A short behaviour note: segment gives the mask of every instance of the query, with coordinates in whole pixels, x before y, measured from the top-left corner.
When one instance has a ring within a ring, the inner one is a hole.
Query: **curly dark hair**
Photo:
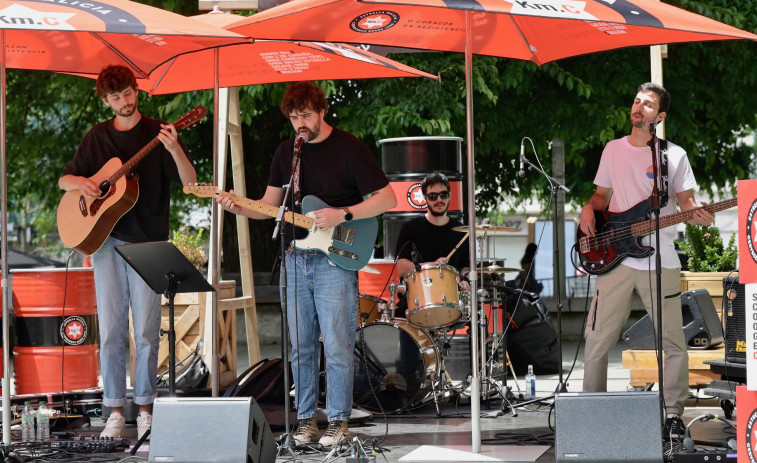
[[[296,83],[289,86],[286,91],[282,100],[280,108],[282,113],[285,117],[289,117],[293,111],[302,111],[309,108],[317,112],[328,109],[328,104],[324,90],[311,82],[304,81]]]
[[[421,185],[422,194],[426,195],[428,188],[433,185],[439,183],[445,186],[448,192],[450,189],[450,183],[447,177],[443,174],[438,172],[434,172],[426,176],[423,181]]]
[[[96,81],[96,92],[101,99],[106,99],[109,94],[120,92],[130,87],[137,91],[138,85],[136,79],[132,71],[124,65],[108,65],[102,69]]]

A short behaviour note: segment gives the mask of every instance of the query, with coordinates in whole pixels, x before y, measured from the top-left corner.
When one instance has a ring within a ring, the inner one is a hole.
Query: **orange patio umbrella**
[[[99,0],[95,2],[27,0],[0,0],[0,100],[0,200],[2,208],[0,251],[2,257],[2,298],[7,301],[8,257],[7,246],[7,190],[5,114],[6,68],[90,74],[95,75],[107,64],[122,64],[130,68],[139,76],[145,76],[157,66],[178,54],[250,41],[245,37],[159,9],[125,0]],[[9,304],[3,304],[5,313],[2,320],[4,371],[2,382],[3,422],[10,423],[10,365],[8,348],[10,311]],[[7,445],[11,443],[10,427],[3,427],[3,442]]]
[[[293,0],[230,25],[229,29],[260,39],[322,40],[465,53],[467,150],[468,172],[468,221],[470,240],[470,268],[475,268],[475,172],[473,138],[472,71],[472,54],[478,54],[532,61],[540,65],[558,59],[626,47],[699,41],[743,39],[757,40],[757,36],[711,19],[655,0],[409,0]],[[478,332],[473,329],[471,361],[473,373],[471,391],[472,451],[481,451],[478,360]],[[477,310],[471,312],[471,326],[478,326]],[[471,307],[478,307],[476,290],[471,292]],[[473,271],[470,285],[475,286],[476,277]]]

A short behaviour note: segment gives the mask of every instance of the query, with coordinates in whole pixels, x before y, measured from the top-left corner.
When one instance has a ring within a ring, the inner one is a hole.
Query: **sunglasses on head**
[[[443,199],[447,199],[450,197],[450,193],[447,191],[442,191],[444,192],[436,193],[430,193],[426,194],[427,198],[432,201],[436,201],[440,196],[442,200]]]

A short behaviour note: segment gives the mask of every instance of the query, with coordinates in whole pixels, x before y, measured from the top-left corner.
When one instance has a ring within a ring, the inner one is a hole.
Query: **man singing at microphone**
[[[412,270],[420,269],[424,265],[449,265],[457,269],[461,277],[460,289],[466,291],[471,289],[466,276],[469,269],[469,245],[467,239],[460,243],[465,234],[454,230],[453,227],[463,226],[459,221],[451,219],[447,214],[450,202],[450,183],[446,176],[440,173],[432,173],[423,180],[421,188],[428,210],[426,214],[404,223],[400,231],[396,245],[397,267],[398,275],[403,275]],[[407,306],[405,300],[401,299],[394,316],[403,317]],[[449,256],[457,245],[457,250]]]
[[[283,259],[286,276],[286,306],[292,351],[292,370],[296,395],[297,427],[292,437],[297,444],[317,442],[324,447],[330,447],[349,434],[347,424],[352,411],[353,369],[353,355],[358,302],[358,272],[344,269],[334,264],[325,253],[317,250],[299,250],[288,244],[294,239],[304,238],[308,231],[288,224],[283,228],[288,248]],[[328,105],[323,89],[310,82],[299,82],[287,88],[280,107],[284,116],[288,118],[298,136],[281,143],[272,160],[267,188],[261,201],[278,208],[286,198],[284,186],[293,181],[293,189],[287,196],[287,207],[297,213],[302,212],[300,200],[308,195],[316,196],[331,207],[314,211],[314,226],[319,230],[328,230],[342,223],[376,216],[396,205],[396,197],[373,153],[356,137],[327,123],[324,118]],[[329,423],[324,435],[320,437],[315,418],[319,388],[320,335],[322,335],[326,364],[326,411]],[[255,219],[264,219],[269,217],[235,205],[228,196],[218,200],[225,210]],[[298,168],[293,168],[294,151],[300,152]]]
[[[596,191],[581,211],[580,230],[587,236],[597,235],[595,211],[607,209],[611,212],[623,212],[650,198],[653,190],[652,150],[648,144],[657,123],[666,118],[671,99],[669,93],[661,86],[651,82],[640,85],[631,108],[630,120],[632,127],[630,135],[609,142],[604,149],[595,179]],[[583,386],[584,392],[605,392],[607,387],[608,351],[618,340],[623,326],[630,314],[634,291],[638,293],[657,330],[656,304],[657,300],[656,255],[643,258],[625,258],[612,270],[597,277],[594,296],[585,328],[585,364]],[[663,389],[666,418],[663,433],[663,441],[683,441],[685,429],[681,418],[688,393],[688,353],[683,331],[680,285],[680,262],[674,247],[675,227],[660,229],[660,243],[662,302],[662,346],[664,353]],[[657,162],[663,181],[659,189],[662,193],[660,217],[676,213],[676,200],[683,211],[699,208],[693,193],[697,185],[685,151],[673,143],[659,140],[654,151],[659,155]],[[714,221],[714,216],[701,208],[694,212],[690,224],[709,225]],[[644,238],[643,244],[654,246],[654,234]]]

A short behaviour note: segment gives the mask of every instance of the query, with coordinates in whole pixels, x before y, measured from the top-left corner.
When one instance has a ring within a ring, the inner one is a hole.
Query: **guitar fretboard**
[[[683,211],[660,218],[660,228],[665,228],[691,219],[696,211],[703,209],[711,213],[715,213],[721,211],[737,206],[738,198],[733,198],[727,200],[707,205],[687,211]],[[655,229],[655,221],[651,219],[640,222],[631,225],[632,236],[639,237],[654,233]]]

